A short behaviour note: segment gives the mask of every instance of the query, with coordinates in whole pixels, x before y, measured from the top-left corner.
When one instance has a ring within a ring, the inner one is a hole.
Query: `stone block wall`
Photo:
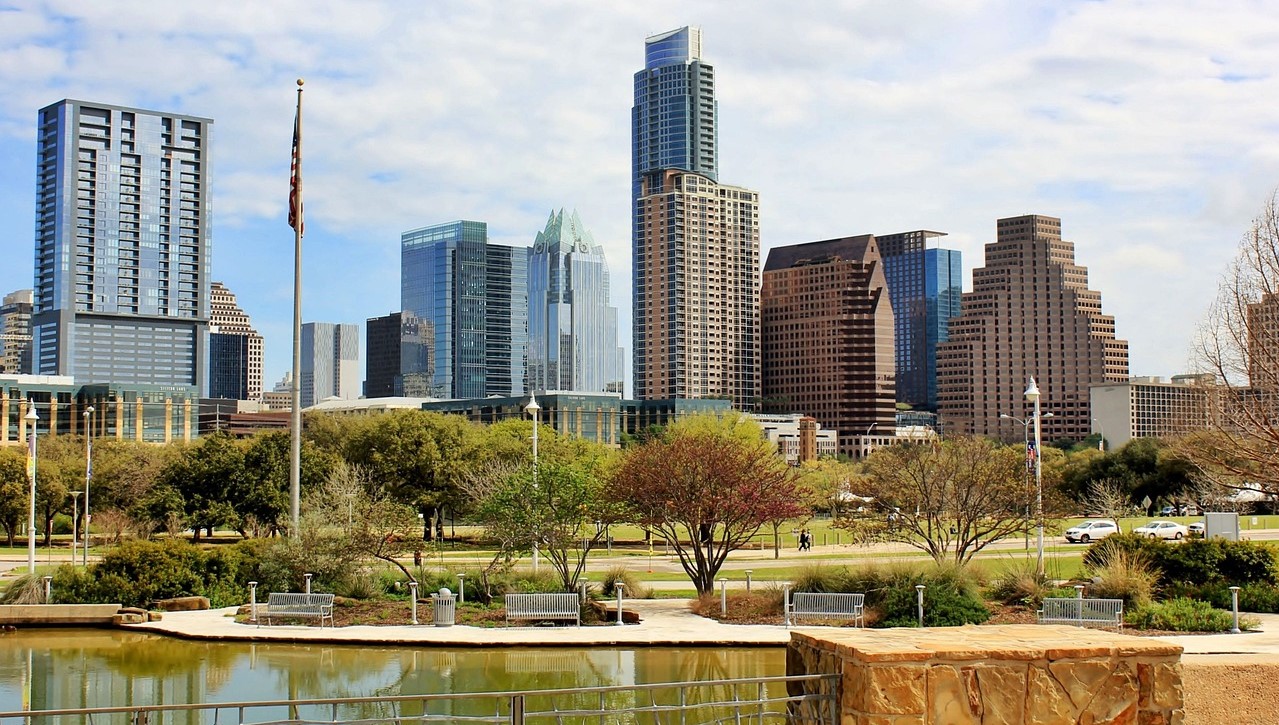
[[[887,630],[813,629],[792,633],[787,662],[788,674],[840,674],[839,697],[840,725],[1169,725],[1181,723],[1184,718],[1179,646],[1156,640],[1065,626],[1010,625]]]

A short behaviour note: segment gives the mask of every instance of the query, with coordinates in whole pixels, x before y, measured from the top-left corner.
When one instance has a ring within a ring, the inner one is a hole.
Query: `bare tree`
[[[1237,488],[1251,482],[1272,493],[1279,492],[1279,407],[1279,193],[1275,191],[1240,242],[1237,255],[1220,282],[1218,294],[1199,333],[1194,350],[1195,363],[1204,374],[1205,389],[1203,425],[1209,432],[1186,436],[1179,445],[1181,452],[1199,467],[1204,477],[1219,485]]]
[[[1088,514],[1113,519],[1118,525],[1124,515],[1130,508],[1129,495],[1122,482],[1112,478],[1106,478],[1093,481],[1088,486],[1086,502]]]
[[[850,480],[851,493],[874,502],[861,510],[842,514],[834,525],[850,532],[854,541],[868,543],[888,541],[904,543],[928,553],[939,564],[949,559],[962,564],[993,541],[1026,531],[1033,523],[1026,510],[1023,483],[1024,460],[1021,448],[1002,447],[982,438],[957,437],[946,440],[886,448],[873,453],[865,463],[866,474]]]

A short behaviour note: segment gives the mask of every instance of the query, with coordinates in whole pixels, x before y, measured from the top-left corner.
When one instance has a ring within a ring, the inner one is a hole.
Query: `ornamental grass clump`
[[[1092,582],[1088,588],[1088,596],[1095,598],[1122,599],[1127,610],[1151,602],[1159,576],[1158,570],[1152,565],[1148,556],[1142,551],[1114,547],[1104,552],[1097,565],[1092,567]]]

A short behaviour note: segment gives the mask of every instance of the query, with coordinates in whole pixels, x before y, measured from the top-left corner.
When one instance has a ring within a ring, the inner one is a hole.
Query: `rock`
[[[130,614],[142,616],[144,622],[149,610],[136,607],[120,607],[116,613],[119,614]]]
[[[125,612],[123,613],[117,613],[113,618],[113,624],[118,626],[122,625],[139,624],[146,622],[146,613]]]
[[[147,615],[148,621],[153,622],[162,621],[164,614],[162,611],[149,611]]]
[[[168,612],[210,610],[210,602],[207,597],[199,596],[186,596],[160,600],[155,602],[156,607],[161,610]]]
[[[616,606],[611,608],[601,602],[595,601],[591,601],[589,606],[605,621],[612,622],[616,622],[617,614]],[[638,624],[642,621],[638,613],[632,610],[622,609],[622,620],[624,624]]]

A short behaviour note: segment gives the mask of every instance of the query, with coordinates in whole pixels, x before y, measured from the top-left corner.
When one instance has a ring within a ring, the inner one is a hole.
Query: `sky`
[[[703,55],[717,73],[720,181],[760,191],[762,249],[849,235],[927,229],[948,232],[941,245],[963,252],[965,291],[1000,218],[1035,213],[1056,216],[1129,349],[1131,374],[1168,376],[1189,370],[1191,342],[1240,239],[1279,183],[1279,7],[1270,2],[1179,0],[1116,2],[977,0],[650,2],[442,0],[428,2],[301,0],[190,2],[147,0],[0,0],[0,294],[32,286],[36,113],[42,107],[67,97],[213,118],[213,278],[230,287],[265,339],[267,388],[289,369],[291,350],[293,238],[285,219],[296,79],[304,77],[304,321],[358,323],[399,309],[399,239],[406,230],[463,218],[488,222],[490,242],[529,246],[554,209],[574,207],[608,255],[626,354],[630,353],[630,108],[645,37],[688,24],[703,30]]]

